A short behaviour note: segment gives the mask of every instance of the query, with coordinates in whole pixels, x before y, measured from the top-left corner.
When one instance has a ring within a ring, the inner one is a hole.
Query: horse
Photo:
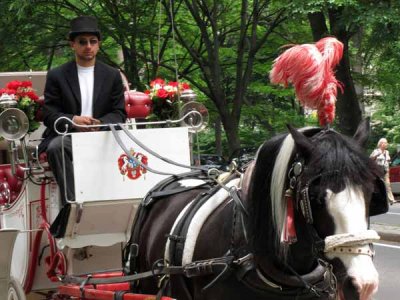
[[[142,280],[132,288],[140,292],[166,294],[177,299],[354,299],[366,300],[371,298],[378,288],[378,273],[373,263],[372,242],[380,238],[375,232],[369,229],[369,216],[386,212],[388,208],[381,173],[376,164],[365,154],[364,147],[369,135],[369,119],[360,123],[354,137],[347,137],[330,128],[311,127],[298,130],[288,125],[289,132],[274,137],[260,146],[255,159],[245,170],[243,175],[233,172],[221,179],[210,179],[200,171],[184,176],[174,176],[159,184],[143,201],[137,215],[125,256],[126,272],[132,274],[152,270],[156,276]],[[167,271],[157,273],[157,268]]]

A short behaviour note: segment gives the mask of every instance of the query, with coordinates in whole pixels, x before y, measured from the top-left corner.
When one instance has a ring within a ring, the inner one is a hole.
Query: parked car
[[[235,160],[239,167],[241,167],[248,163],[254,159],[257,151],[257,148],[255,147],[245,147],[240,149],[230,156],[230,161]]]
[[[222,156],[214,154],[200,154],[200,165],[204,166],[208,168],[214,168],[225,171],[227,170],[228,163],[227,162]]]
[[[400,194],[400,152],[397,152],[392,158],[392,163],[391,161],[390,169],[389,173],[390,177],[392,192],[395,194]]]

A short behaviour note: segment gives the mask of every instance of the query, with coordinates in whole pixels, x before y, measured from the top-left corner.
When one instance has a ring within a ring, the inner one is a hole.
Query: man
[[[125,123],[126,115],[124,104],[124,90],[121,76],[118,70],[96,60],[101,42],[101,35],[96,18],[89,16],[81,16],[71,20],[71,30],[69,34],[69,43],[75,54],[75,60],[48,71],[44,93],[45,101],[43,113],[43,121],[47,128],[43,135],[44,139],[38,148],[40,152],[46,151],[49,164],[60,187],[62,204],[64,205],[67,200],[74,200],[74,181],[72,163],[72,149],[70,137],[64,138],[64,157],[66,165],[66,186],[64,182],[64,177],[62,161],[62,137],[58,135],[54,129],[55,121],[62,116],[71,120],[77,125],[95,125],[111,123]],[[73,125],[64,119],[56,123],[57,131],[64,132],[90,131],[99,130],[99,127],[93,128],[83,128]]]
[[[396,202],[394,198],[394,196],[392,192],[389,172],[389,168],[391,159],[389,153],[387,149],[388,145],[388,142],[386,138],[381,138],[378,142],[377,144],[377,148],[371,153],[370,157],[374,160],[375,160],[378,165],[381,166],[384,174],[383,178],[385,183],[387,194],[387,198],[390,205],[392,205]]]

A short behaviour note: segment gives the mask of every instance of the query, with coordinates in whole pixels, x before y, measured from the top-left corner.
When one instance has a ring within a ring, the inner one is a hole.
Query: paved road
[[[400,299],[400,243],[389,243],[384,242],[380,243],[376,243],[375,246],[376,255],[374,259],[374,262],[380,276],[380,284],[379,289],[377,293],[374,297],[374,300],[396,300]]]
[[[396,203],[389,207],[389,212],[383,215],[377,216],[371,218],[371,227],[379,232],[381,238],[381,242],[375,244],[376,255],[374,261],[376,267],[380,275],[380,286],[378,291],[373,300],[396,300],[400,299],[400,203]]]
[[[389,208],[389,212],[383,215],[376,216],[371,218],[371,223],[383,224],[400,227],[400,204],[399,202],[392,205]]]

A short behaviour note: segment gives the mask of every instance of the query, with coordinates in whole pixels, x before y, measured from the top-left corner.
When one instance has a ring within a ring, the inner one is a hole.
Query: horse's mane
[[[255,253],[274,255],[286,255],[287,250],[281,242],[281,236],[286,216],[287,204],[283,195],[288,186],[288,172],[294,159],[295,151],[295,144],[291,134],[284,134],[273,138],[262,145],[258,152],[249,193],[249,208],[252,216],[249,222],[249,228],[252,238],[251,244]],[[347,182],[362,186],[380,173],[372,162],[355,141],[332,130],[323,130],[319,128],[305,128],[300,130],[305,136],[309,137],[315,148],[312,155],[307,163],[304,172],[310,175],[317,174],[322,174],[320,184],[327,184],[335,186],[339,189],[344,187]],[[338,172],[332,173],[333,169]]]

